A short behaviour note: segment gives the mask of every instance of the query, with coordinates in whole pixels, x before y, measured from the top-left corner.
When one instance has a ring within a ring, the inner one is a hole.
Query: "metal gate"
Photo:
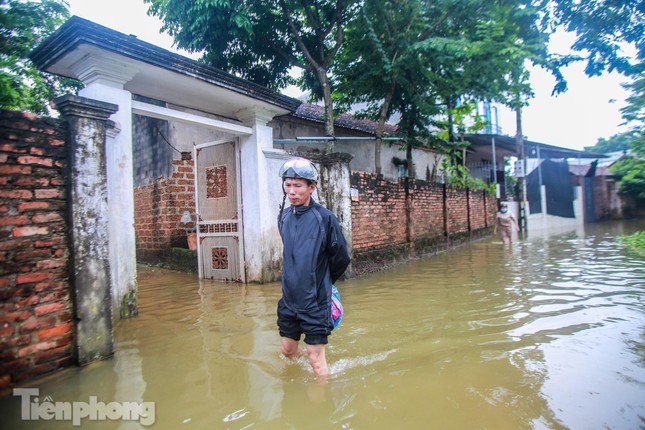
[[[241,190],[239,176],[239,153],[237,141],[225,141],[196,145],[194,150],[195,188],[196,192],[195,197],[197,217],[197,248],[200,278],[208,278],[218,280],[244,282],[243,244],[241,206],[240,201]]]

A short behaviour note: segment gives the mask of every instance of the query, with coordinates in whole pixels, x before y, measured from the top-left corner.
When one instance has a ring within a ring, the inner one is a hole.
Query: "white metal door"
[[[237,140],[228,141],[208,143],[195,146],[194,154],[197,224],[198,257],[200,278],[206,278],[229,281],[244,282],[243,244],[239,171],[239,153]]]

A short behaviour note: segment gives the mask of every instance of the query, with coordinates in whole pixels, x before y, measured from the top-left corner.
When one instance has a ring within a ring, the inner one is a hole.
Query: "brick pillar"
[[[75,324],[74,352],[76,360],[82,365],[111,356],[113,351],[109,243],[106,167],[105,155],[106,133],[110,116],[118,110],[117,105],[71,95],[67,95],[56,100],[57,107],[69,125],[69,154],[68,205],[70,237],[70,281],[73,293]]]

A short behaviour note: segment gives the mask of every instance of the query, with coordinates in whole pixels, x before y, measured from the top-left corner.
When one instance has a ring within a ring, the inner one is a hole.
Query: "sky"
[[[599,138],[608,138],[627,129],[622,123],[620,108],[624,106],[628,92],[620,86],[627,80],[616,73],[590,78],[583,74],[584,63],[576,63],[561,70],[568,83],[568,91],[557,96],[550,96],[555,81],[548,73],[539,69],[531,71],[531,80],[535,96],[524,110],[522,115],[523,133],[526,138],[533,141],[579,150],[595,144]],[[132,34],[142,40],[186,56],[192,55],[174,49],[172,38],[166,34],[159,34],[161,23],[159,19],[147,15],[147,5],[141,0],[68,0],[70,13],[126,34]],[[503,134],[514,136],[516,132],[515,114],[509,110],[500,109],[498,118]],[[554,49],[559,53],[565,53],[573,40],[572,35],[563,33],[552,39]],[[297,89],[290,89],[286,94],[293,97],[301,95]]]

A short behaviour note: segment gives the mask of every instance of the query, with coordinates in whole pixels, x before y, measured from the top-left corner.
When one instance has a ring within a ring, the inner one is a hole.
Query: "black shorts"
[[[304,343],[311,345],[324,345],[328,343],[328,336],[331,332],[333,328],[333,323],[331,323],[331,310],[322,309],[309,312],[297,312],[288,307],[282,298],[278,302],[277,314],[278,318],[277,323],[279,330],[280,336],[299,341],[302,334],[305,334]]]

